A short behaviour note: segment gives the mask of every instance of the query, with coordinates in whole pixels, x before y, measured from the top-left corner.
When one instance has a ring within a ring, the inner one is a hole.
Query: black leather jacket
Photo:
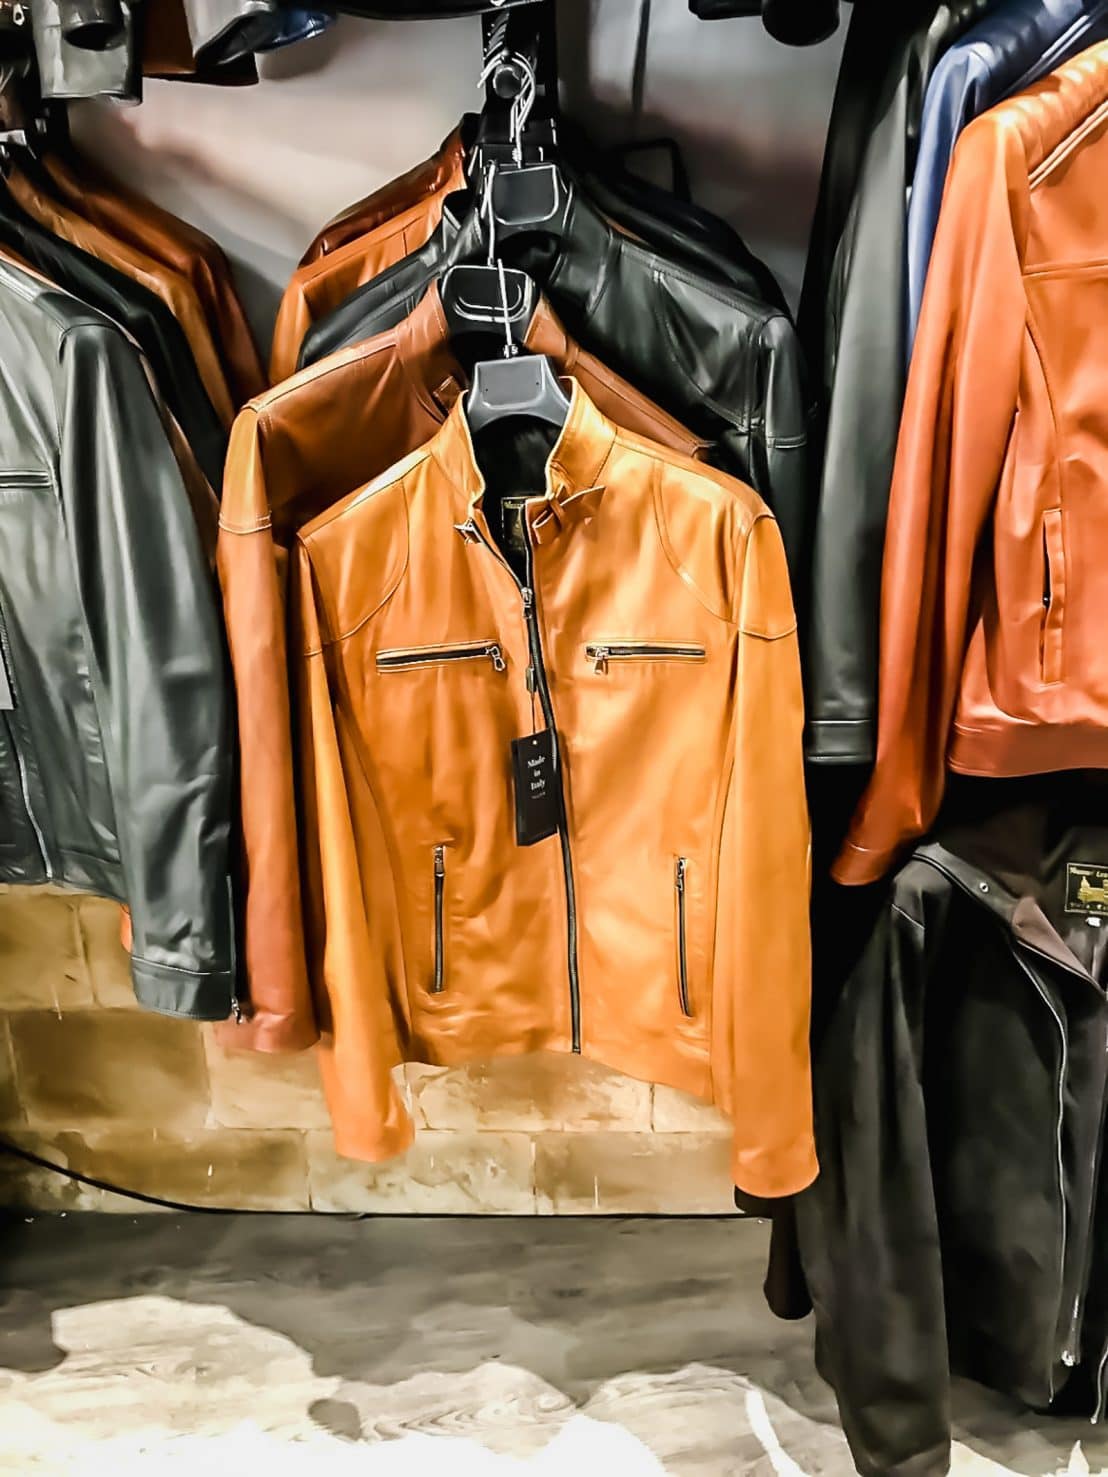
[[[754,486],[777,516],[795,583],[805,564],[811,494],[808,461],[809,406],[796,332],[787,313],[618,233],[572,185],[563,227],[557,238],[523,234],[502,242],[504,260],[525,270],[542,286],[571,335],[716,448],[716,464]],[[440,228],[425,247],[365,285],[311,329],[301,350],[301,366],[397,324],[415,307],[429,284],[454,262],[483,259],[482,227],[474,212],[457,222],[448,203]]]
[[[125,328],[142,350],[152,368],[159,391],[183,431],[202,471],[214,489],[221,486],[228,438],[200,378],[188,340],[171,310],[150,290],[37,224],[0,188],[0,242],[6,243],[56,285]]]
[[[229,840],[233,752],[223,643],[214,586],[192,503],[198,480],[185,481],[140,356],[121,329],[72,298],[0,262],[0,459],[0,883],[54,882],[127,903],[133,926],[132,974],[137,998],[152,1010],[204,1019],[225,1018],[232,1009],[233,981]]]
[[[966,1375],[1031,1406],[1089,1414],[1103,1409],[1108,1332],[1108,1204],[1108,1176],[1100,1175],[1108,1032],[1108,824],[1074,824],[1074,816],[1108,815],[1104,777],[1064,776],[1041,782],[989,782],[991,816],[971,815],[919,849],[895,878],[887,904],[845,989],[815,1058],[815,1095],[820,1178],[797,1202],[802,1258],[817,1317],[817,1363],[834,1388],[857,1467],[864,1477],[943,1477],[950,1462],[950,1376]],[[1009,805],[1013,788],[1051,797]]]
[[[812,374],[819,377],[827,410],[822,475],[812,554],[810,625],[807,640],[808,758],[826,764],[870,763],[874,757],[881,571],[889,494],[905,388],[906,280],[906,202],[927,81],[942,52],[980,17],[990,0],[856,0],[835,98],[799,319],[800,333]]]

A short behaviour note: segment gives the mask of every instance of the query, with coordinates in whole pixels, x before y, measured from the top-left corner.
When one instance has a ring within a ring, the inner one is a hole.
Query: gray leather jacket
[[[203,1019],[222,1019],[232,1012],[234,968],[229,857],[233,751],[224,650],[213,579],[194,509],[198,480],[179,463],[139,352],[119,327],[69,296],[0,261],[0,761],[0,883],[68,885],[128,904],[133,926],[132,973],[139,1003],[160,1012]]]

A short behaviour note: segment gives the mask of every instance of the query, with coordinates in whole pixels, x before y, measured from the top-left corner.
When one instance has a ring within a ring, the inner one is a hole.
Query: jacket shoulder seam
[[[406,471],[378,487],[371,488],[366,495],[366,499],[399,487],[399,494],[403,501],[404,549],[396,568],[384,581],[382,596],[350,629],[340,631],[331,611],[326,590],[321,587],[320,591],[329,628],[338,634],[321,639],[320,647],[307,650],[305,656],[318,656],[327,648],[340,644],[357,634],[383,607],[393,597],[401,582],[408,567],[410,556],[410,540],[408,534],[410,510],[407,492]],[[299,540],[313,566],[310,544],[311,535]]]
[[[727,626],[734,627],[738,624],[731,616],[710,604],[706,595],[699,587],[679,557],[670,537],[666,520],[662,490],[663,460],[652,454],[651,492],[658,535],[668,562],[676,575],[706,611]]]

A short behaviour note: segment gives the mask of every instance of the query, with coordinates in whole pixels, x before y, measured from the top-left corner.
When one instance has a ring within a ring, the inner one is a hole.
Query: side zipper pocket
[[[440,844],[434,848],[434,974],[431,990],[431,994],[440,994],[444,991],[445,949],[444,944],[445,846]]]
[[[1065,558],[1063,535],[1062,510],[1056,507],[1043,513],[1042,527],[1043,549],[1043,611],[1040,641],[1041,678],[1045,685],[1057,684],[1063,680],[1063,627],[1066,585]]]
[[[494,641],[459,643],[452,646],[437,646],[384,650],[376,654],[376,665],[379,672],[395,671],[477,660],[488,660],[497,672],[506,671],[506,663],[500,645]]]
[[[685,1017],[691,1019],[693,1015],[690,999],[688,981],[687,930],[687,858],[678,857],[675,866],[675,890],[677,910],[677,937],[679,1001],[682,1013]]]

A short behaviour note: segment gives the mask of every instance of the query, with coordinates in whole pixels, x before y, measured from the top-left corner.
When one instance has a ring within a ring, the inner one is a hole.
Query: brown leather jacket
[[[447,193],[458,185],[464,159],[464,147],[461,132],[458,128],[448,136],[434,155],[342,212],[324,227],[304,253],[299,265],[307,266],[386,222],[394,216],[430,197]]]
[[[214,334],[235,405],[240,405],[267,388],[265,372],[231,274],[231,268],[220,246],[200,231],[149,201],[99,177],[93,166],[81,158],[78,170],[58,154],[49,154],[42,162],[64,200],[78,213],[135,246],[190,281]]]
[[[238,417],[232,435],[222,496],[218,561],[236,691],[243,784],[241,808],[245,845],[245,965],[253,1018],[226,1031],[227,1045],[270,1051],[301,1048],[314,1042],[318,1033],[307,983],[299,890],[284,598],[288,550],[300,526],[385,470],[435,433],[466,383],[452,351],[437,291],[433,287],[415,312],[395,329],[322,361],[256,399]],[[550,308],[541,304],[532,322],[527,341],[532,350],[548,354],[564,373],[574,373],[615,422],[692,457],[702,455],[705,446],[659,408],[568,339]]]
[[[226,375],[215,346],[211,329],[192,284],[179,274],[115,234],[80,215],[38,185],[20,169],[11,168],[6,184],[15,200],[37,223],[154,292],[172,310],[187,338],[203,385],[219,418],[229,427],[234,418],[235,410]]]
[[[401,192],[398,188],[392,196],[397,208],[384,221],[294,273],[282,297],[275,326],[270,359],[270,378],[275,385],[295,372],[302,341],[312,324],[332,311],[361,286],[424,245],[438,227],[445,197],[464,183],[460,150],[453,171],[436,190],[418,196],[407,208],[400,208]]]
[[[1108,386],[1101,330],[1108,304],[1108,45],[1102,42],[1027,92],[983,115],[962,134],[947,185],[913,357],[892,490],[883,569],[878,756],[873,775],[834,873],[845,884],[879,879],[902,846],[931,827],[943,794],[946,767],[969,775],[1010,776],[1070,768],[1108,768],[1108,504],[1104,461],[1108,439]]]
[[[406,1148],[413,1130],[390,1072],[403,1059],[445,1064],[538,1050],[573,1051],[643,1080],[664,1083],[717,1103],[734,1120],[733,1181],[753,1196],[799,1192],[815,1177],[809,1076],[808,834],[801,749],[802,699],[794,614],[779,529],[756,493],[722,474],[615,427],[575,383],[566,427],[492,452],[485,431],[480,471],[461,402],[428,445],[302,530],[297,542],[294,609],[310,977],[324,1017],[323,1073],[340,1153],[378,1161]],[[561,831],[520,846],[513,800],[512,744],[546,728],[558,732],[550,785],[565,796]],[[506,494],[528,493],[515,557],[501,553],[492,535]]]

